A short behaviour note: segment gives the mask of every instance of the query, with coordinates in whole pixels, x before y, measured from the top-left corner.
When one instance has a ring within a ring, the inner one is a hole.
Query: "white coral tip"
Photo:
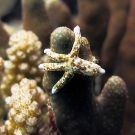
[[[99,73],[104,74],[105,72],[105,70],[104,69],[100,67],[99,69]]]

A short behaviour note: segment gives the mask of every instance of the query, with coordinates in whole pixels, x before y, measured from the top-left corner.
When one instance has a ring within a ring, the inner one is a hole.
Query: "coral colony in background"
[[[22,0],[22,29],[15,32],[11,26],[0,22],[0,97],[0,135],[135,135],[135,100],[135,82],[135,58],[135,37],[134,29],[135,19],[135,0],[130,1],[128,0],[95,0],[77,0],[78,13],[74,17],[64,2],[60,0]]]

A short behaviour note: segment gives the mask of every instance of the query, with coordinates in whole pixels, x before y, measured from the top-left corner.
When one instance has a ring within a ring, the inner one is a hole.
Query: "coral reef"
[[[81,134],[90,135],[120,135],[121,130],[123,122],[124,112],[126,100],[127,93],[125,84],[122,79],[116,76],[111,77],[108,81],[103,89],[101,94],[97,98],[93,93],[93,83],[94,77],[90,75],[90,77],[77,74],[76,73],[69,83],[62,87],[60,91],[54,94],[51,92],[54,85],[62,76],[64,72],[56,71],[46,71],[43,78],[43,84],[44,88],[48,93],[50,97],[54,113],[55,113],[57,127],[61,135],[83,135]],[[69,54],[73,45],[72,39],[75,38],[73,35],[71,30],[65,27],[60,27],[55,30],[51,35],[51,48],[54,52],[58,52],[61,54]],[[88,46],[88,42],[83,42],[83,46]],[[90,51],[88,56],[87,54],[87,59],[89,59],[89,55],[92,55]],[[70,40],[67,42],[61,42],[67,39]],[[86,47],[83,53],[87,52]],[[48,57],[48,62],[52,61]],[[80,52],[79,55],[84,56]],[[69,47],[70,49],[64,50]],[[60,46],[60,50],[58,49]],[[55,62],[58,62],[53,60]]]
[[[48,112],[46,115],[47,109],[46,105],[39,106],[42,111],[42,118],[44,123],[39,132],[37,130],[36,135],[47,135],[85,134],[94,135],[135,135],[135,114],[134,116],[135,108],[135,103],[134,99],[135,95],[134,90],[135,86],[134,79],[134,58],[135,54],[134,45],[134,25],[135,21],[134,17],[135,13],[135,0],[95,0],[97,1],[89,0],[76,0],[78,4],[73,6],[79,11],[74,14],[70,11],[71,7],[68,7],[71,3],[71,0],[18,0],[18,3],[22,2],[22,9],[22,13],[18,13],[21,9],[17,10],[21,5],[17,6],[13,12],[11,17],[7,16],[9,21],[16,18],[16,14],[22,14],[22,27],[27,34],[30,29],[37,36],[37,40],[31,38],[31,42],[42,44],[42,47],[39,46],[34,48],[32,55],[26,52],[32,47],[28,46],[20,53],[22,45],[26,39],[18,39],[19,46],[14,45],[8,46],[9,37],[11,33],[7,32],[0,21],[0,55],[3,59],[4,66],[1,70],[2,74],[2,84],[0,87],[0,126],[7,118],[7,114],[9,110],[5,107],[5,104],[2,99],[11,95],[10,89],[15,83],[19,83],[23,77],[36,80],[38,86],[41,86],[41,80],[43,73],[41,69],[39,72],[38,65],[44,63],[41,68],[44,68],[51,63],[58,66],[62,61],[58,61],[56,56],[69,56],[72,50],[76,36],[72,30],[76,25],[80,26],[82,35],[86,37],[81,37],[81,43],[77,57],[86,61],[92,62],[95,64],[100,65],[105,69],[106,73],[95,78],[95,76],[84,76],[84,70],[80,75],[80,69],[73,70],[72,78],[67,76],[67,82],[61,83],[62,87],[57,86],[56,93],[52,94],[52,88],[61,78],[64,74],[65,70],[61,71],[45,71],[43,81],[43,85],[49,96],[52,104],[48,103]],[[129,97],[126,102],[126,97],[127,95],[125,85],[123,81],[124,80],[127,86]],[[53,30],[59,26],[66,26],[70,28],[60,27],[55,30]],[[68,62],[64,61],[65,63],[71,65],[69,57]],[[47,55],[42,55],[44,48]],[[76,66],[69,66],[71,70]],[[45,48],[49,48],[49,43],[51,46],[49,50]],[[26,58],[22,59],[25,53]],[[125,111],[124,109],[127,102],[126,109]],[[4,21],[7,19],[0,18]],[[67,5],[62,1],[66,1]],[[127,114],[124,117],[124,112]],[[24,34],[20,34],[21,37]],[[57,131],[57,127],[60,132]],[[55,117],[56,119],[56,125],[55,122]],[[74,0],[72,2],[74,5]],[[44,94],[42,94],[44,99]]]

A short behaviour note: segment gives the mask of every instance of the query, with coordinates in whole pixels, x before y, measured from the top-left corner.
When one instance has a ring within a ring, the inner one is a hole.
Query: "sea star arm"
[[[52,94],[54,94],[59,91],[59,89],[63,87],[71,78],[72,80],[73,75],[74,76],[73,72],[67,71],[66,71],[58,82],[53,86],[52,90]]]
[[[74,28],[75,39],[72,49],[70,53],[70,57],[77,57],[78,55],[81,44],[81,35],[80,28],[81,27],[77,26]]]
[[[45,53],[55,61],[63,62],[67,60],[68,58],[69,57],[65,54],[59,54],[54,52],[49,49],[45,49],[44,52]]]
[[[64,62],[62,63],[43,63],[38,66],[40,69],[48,71],[65,71],[66,63]]]

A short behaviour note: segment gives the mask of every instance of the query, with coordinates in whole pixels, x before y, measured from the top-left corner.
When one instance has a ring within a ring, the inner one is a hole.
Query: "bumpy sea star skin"
[[[82,59],[78,57],[79,50],[81,45],[81,35],[79,26],[76,26],[74,29],[75,39],[72,50],[71,51],[68,55],[64,54],[60,54],[53,52],[49,49],[45,49],[44,53],[45,53],[49,56],[54,60],[59,62],[61,63],[44,63],[39,65],[39,68],[44,70],[51,71],[65,71],[65,72],[61,79],[56,83],[52,89],[52,94],[56,93],[59,89],[63,87],[74,75],[74,73],[77,73],[88,76],[97,76],[100,72],[101,74],[105,73],[105,70],[103,69],[97,64],[93,62]]]

